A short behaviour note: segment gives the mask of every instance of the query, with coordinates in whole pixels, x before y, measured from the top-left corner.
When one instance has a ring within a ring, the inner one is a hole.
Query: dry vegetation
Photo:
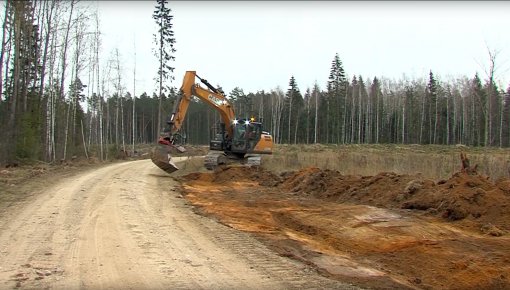
[[[375,175],[381,172],[393,172],[399,174],[417,174],[421,173],[424,177],[438,180],[447,178],[460,169],[460,153],[464,152],[468,155],[472,165],[478,164],[478,172],[488,176],[495,180],[502,177],[510,177],[510,149],[488,148],[471,148],[464,146],[407,145],[336,145],[327,146],[318,144],[316,145],[277,145],[273,156],[264,156],[263,163],[264,168],[278,172],[300,169],[309,166],[318,167],[322,169],[338,170],[343,174],[366,175]]]

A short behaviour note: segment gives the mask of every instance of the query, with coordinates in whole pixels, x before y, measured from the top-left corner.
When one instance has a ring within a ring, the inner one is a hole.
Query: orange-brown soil
[[[268,246],[282,254],[316,266],[319,271],[331,277],[370,288],[383,289],[509,289],[510,284],[510,180],[500,180],[494,182],[483,176],[464,172],[455,173],[449,180],[434,181],[417,175],[402,175],[386,172],[373,176],[346,176],[336,171],[306,168],[299,171],[276,174],[265,170],[242,167],[227,167],[212,173],[192,173],[180,178],[186,198],[197,207],[198,211],[234,228],[253,233],[266,242]]]

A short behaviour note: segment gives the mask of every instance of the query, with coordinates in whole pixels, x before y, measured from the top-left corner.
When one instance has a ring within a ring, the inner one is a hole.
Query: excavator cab
[[[233,125],[233,129],[234,135],[233,135],[231,151],[235,153],[239,153],[244,154],[253,152],[254,149],[261,137],[262,128],[262,124],[258,122],[252,122],[248,120],[243,119],[234,124]]]

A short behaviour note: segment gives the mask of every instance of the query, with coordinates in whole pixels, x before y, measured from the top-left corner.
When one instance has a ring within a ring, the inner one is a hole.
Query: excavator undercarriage
[[[261,165],[261,156],[257,155],[251,155],[242,157],[235,155],[226,154],[220,151],[210,151],[205,157],[204,161],[204,165],[206,169],[210,170],[214,170],[219,167],[225,165],[240,164],[246,166],[252,167],[256,167]]]

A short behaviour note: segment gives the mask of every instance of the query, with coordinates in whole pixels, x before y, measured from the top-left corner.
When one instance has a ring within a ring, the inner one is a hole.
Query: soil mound
[[[332,201],[357,203],[388,207],[393,207],[397,205],[399,200],[399,196],[406,187],[408,183],[417,177],[406,175],[399,175],[392,173],[384,172],[374,176],[342,175],[339,171],[325,170],[321,170],[317,168],[306,168],[294,173],[287,173],[282,176],[283,180],[281,186],[286,190],[304,195],[310,195],[316,198],[325,199]]]
[[[275,186],[279,184],[281,179],[279,176],[271,172],[260,168],[240,166],[228,166],[226,167],[220,168],[213,172],[209,173],[199,173],[197,172],[188,174],[179,178],[182,180],[193,180],[211,182],[221,185],[227,185],[233,182],[244,182],[251,181],[258,182],[262,186]]]
[[[273,187],[279,190],[301,198],[314,198],[341,203],[348,203],[369,205],[386,208],[398,208],[425,211],[430,214],[439,216],[445,219],[455,221],[467,219],[476,221],[477,226],[481,226],[482,232],[496,236],[501,235],[510,230],[510,180],[504,179],[497,182],[491,182],[487,177],[469,172],[463,171],[456,173],[449,179],[436,182],[429,179],[425,179],[418,175],[401,175],[390,172],[383,172],[373,176],[343,175],[338,171],[309,167],[296,171],[283,173],[278,175],[260,168],[238,167],[227,167],[212,173],[194,173],[184,176],[184,180],[192,180],[209,181],[217,184],[226,185],[232,182],[251,181],[265,187]]]
[[[509,209],[510,205],[510,180],[500,180],[495,183],[490,181],[487,177],[476,174],[469,174],[465,172],[458,172],[449,179],[444,181],[440,181],[436,186],[420,189],[415,192],[408,195],[408,200],[402,203],[402,208],[426,210],[439,214],[443,217],[452,220],[461,220],[467,218],[474,219],[493,229],[490,234],[495,235],[501,235],[494,230],[494,226],[510,231],[510,225],[508,221],[510,217]]]
[[[306,168],[299,171],[282,175],[281,188],[293,193],[336,202],[372,205],[387,208],[399,208],[426,211],[430,213],[452,221],[461,220],[467,218],[475,220],[482,224],[482,231],[492,235],[499,236],[510,229],[510,180],[504,179],[495,183],[490,181],[487,177],[462,171],[454,174],[450,179],[437,182],[429,179],[424,179],[417,175],[401,175],[389,172],[383,172],[373,176],[364,176],[342,175],[339,171],[323,170],[316,168]]]

